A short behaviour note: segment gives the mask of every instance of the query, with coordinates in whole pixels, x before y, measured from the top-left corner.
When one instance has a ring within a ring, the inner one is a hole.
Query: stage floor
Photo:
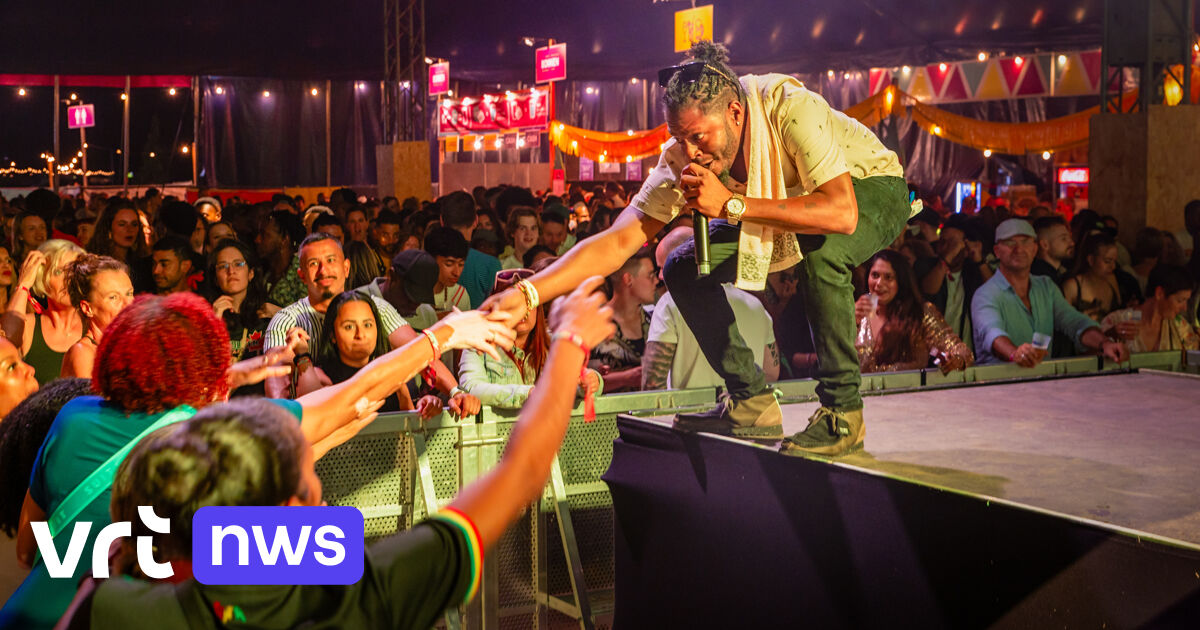
[[[837,465],[860,468],[940,487],[1005,500],[1200,546],[1200,376],[1142,370],[1138,373],[1069,378],[889,394],[865,397],[866,438],[865,451],[832,461]],[[784,429],[789,434],[803,429],[817,403],[785,404]],[[671,416],[656,416],[646,420],[669,424]]]

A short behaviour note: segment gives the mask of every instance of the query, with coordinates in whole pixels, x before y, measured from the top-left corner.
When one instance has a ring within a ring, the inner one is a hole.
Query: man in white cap
[[[1065,299],[1057,285],[1048,277],[1031,275],[1030,270],[1037,253],[1036,233],[1026,220],[1014,218],[1003,222],[996,228],[994,252],[999,261],[998,272],[976,291],[971,306],[977,364],[1012,362],[1024,367],[1034,367],[1050,354],[1048,346],[1039,348],[1034,343],[1034,335],[1042,335],[1047,343],[1057,330],[1075,341],[1077,346],[1100,352],[1116,362],[1128,359],[1128,351],[1123,343],[1107,339],[1097,323],[1071,306]]]

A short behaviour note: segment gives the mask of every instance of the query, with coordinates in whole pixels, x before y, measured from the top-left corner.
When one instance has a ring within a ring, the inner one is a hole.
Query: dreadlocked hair
[[[663,93],[662,100],[669,112],[692,106],[696,106],[706,113],[725,107],[734,100],[745,102],[738,76],[728,64],[730,51],[722,44],[709,41],[701,41],[693,44],[687,52],[688,61],[702,61],[721,72],[706,69],[696,81],[681,81],[681,73],[677,73],[670,80]]]

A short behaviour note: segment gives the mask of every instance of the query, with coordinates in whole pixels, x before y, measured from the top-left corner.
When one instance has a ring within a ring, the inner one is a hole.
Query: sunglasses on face
[[[703,61],[694,61],[662,69],[658,73],[658,80],[660,87],[667,87],[672,78],[678,74],[680,83],[691,83],[697,81],[704,75],[705,71],[709,71],[725,79],[736,87],[740,87],[736,80],[723,71]]]

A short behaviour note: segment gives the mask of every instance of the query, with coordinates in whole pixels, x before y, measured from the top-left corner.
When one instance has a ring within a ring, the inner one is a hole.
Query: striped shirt
[[[281,309],[271,320],[266,332],[265,350],[286,345],[286,332],[297,325],[310,335],[309,347],[314,356],[323,345],[322,333],[324,314],[312,308],[308,296]],[[390,336],[399,327],[408,325],[405,321],[387,301],[376,296],[371,296],[374,301],[380,320],[379,324],[385,335]]]

